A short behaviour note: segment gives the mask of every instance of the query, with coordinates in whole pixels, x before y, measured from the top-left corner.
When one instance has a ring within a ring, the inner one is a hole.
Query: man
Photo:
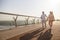
[[[46,28],[46,17],[47,17],[45,13],[44,15],[44,11],[42,11],[41,20],[43,29],[45,26]]]

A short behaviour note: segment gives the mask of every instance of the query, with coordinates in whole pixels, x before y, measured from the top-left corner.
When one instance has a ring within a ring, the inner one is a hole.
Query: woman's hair
[[[53,14],[52,10],[51,12],[50,10],[50,14]]]

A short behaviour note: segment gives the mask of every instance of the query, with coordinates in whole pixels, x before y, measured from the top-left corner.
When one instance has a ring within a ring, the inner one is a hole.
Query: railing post
[[[40,23],[41,19],[40,21],[40,17],[38,20],[38,23]]]
[[[35,24],[35,17],[33,20],[33,24]]]
[[[39,19],[37,19],[37,23],[39,24]]]
[[[14,21],[14,24],[16,28],[17,26],[17,20],[18,16],[15,17],[17,18],[13,17]]]
[[[29,16],[26,20],[25,24],[28,25],[29,18]]]

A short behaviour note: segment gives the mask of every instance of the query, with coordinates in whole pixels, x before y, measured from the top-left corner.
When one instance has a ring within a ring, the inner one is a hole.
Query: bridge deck
[[[15,28],[9,30],[1,31],[0,32],[0,39],[8,39],[18,35],[22,36],[20,35],[25,35],[23,34],[34,30],[35,30],[39,28],[41,28],[40,24],[31,24],[33,25],[22,26]]]
[[[60,22],[59,21],[55,21],[53,26],[52,29],[49,29],[49,27],[47,23],[47,28],[43,29],[42,27],[41,29],[41,24],[36,24],[24,26],[18,27],[10,30],[0,31],[0,40],[6,40],[4,39],[13,40],[60,40],[60,29],[59,25],[60,27]]]

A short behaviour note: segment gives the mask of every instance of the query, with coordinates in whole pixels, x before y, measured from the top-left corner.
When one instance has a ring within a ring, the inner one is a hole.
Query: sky
[[[40,17],[42,13],[43,10],[48,17],[50,11],[53,11],[55,18],[56,19],[60,19],[60,0],[0,0],[0,12],[4,12],[16,14],[24,15],[35,16]]]

